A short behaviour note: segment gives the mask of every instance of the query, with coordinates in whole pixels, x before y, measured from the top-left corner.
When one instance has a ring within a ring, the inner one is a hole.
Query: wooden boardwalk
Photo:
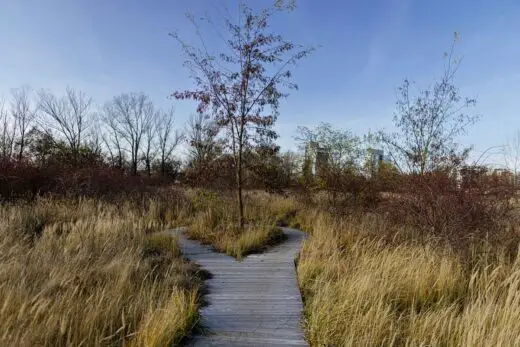
[[[304,234],[298,230],[283,228],[289,239],[265,253],[246,257],[243,261],[237,261],[232,257],[213,251],[210,246],[205,246],[196,241],[186,239],[179,229],[170,232],[179,235],[180,245],[185,256],[191,260],[199,264],[213,275],[207,282],[209,292],[205,297],[209,304],[201,309],[202,323],[204,333],[196,336],[189,342],[189,346],[307,346],[301,327],[301,314],[303,307],[299,290],[297,284],[294,260],[299,251]]]

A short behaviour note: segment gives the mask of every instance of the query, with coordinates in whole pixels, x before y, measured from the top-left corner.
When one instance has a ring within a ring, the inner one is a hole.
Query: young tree
[[[128,94],[124,94],[114,97],[112,101],[106,105],[105,109],[107,113],[105,116],[111,126],[113,131],[116,136],[119,150],[122,150],[121,141],[126,142],[129,148],[131,165],[131,175],[137,175],[137,170],[139,158],[139,154],[143,144],[142,142],[153,123],[154,107],[149,97],[142,93],[132,93]]]
[[[123,170],[124,166],[125,158],[123,146],[117,120],[113,116],[110,104],[106,104],[101,119],[102,124],[105,126],[106,132],[101,131],[101,138],[103,143],[104,143],[110,157],[111,165],[119,169]]]
[[[158,143],[159,162],[161,176],[166,176],[168,163],[173,162],[172,156],[175,149],[183,139],[183,134],[177,130],[174,131],[173,127],[174,123],[174,110],[173,108],[168,112],[161,112],[156,119],[156,123]]]
[[[321,148],[327,151],[328,157],[328,161],[327,166],[334,169],[355,168],[362,154],[361,143],[361,139],[348,130],[338,129],[334,129],[330,123],[320,123],[316,128],[312,129],[302,126],[297,127],[298,136],[296,138],[304,149],[309,144],[315,143]]]
[[[85,146],[91,154],[102,159],[103,156],[103,138],[101,125],[98,113],[96,115],[95,119],[89,130],[88,140],[85,144]]]
[[[217,138],[219,131],[218,125],[207,116],[203,114],[197,114],[195,115],[191,115],[187,125],[187,135],[186,139],[189,145],[188,153],[188,157],[190,165],[195,168],[199,168],[203,166],[207,166],[221,151],[221,147],[222,143]]]
[[[30,99],[31,91],[30,87],[25,85],[19,88],[11,90],[12,99],[11,102],[11,114],[16,126],[18,134],[18,138],[16,142],[17,150],[17,159],[22,160],[26,144],[26,136],[36,116],[37,108]]]
[[[512,139],[510,139],[504,148],[504,156],[506,167],[512,172],[513,176],[514,186],[516,187],[520,186],[520,130],[517,130]]]
[[[277,12],[289,10],[295,6],[286,6],[283,1],[276,1],[275,6],[256,12],[244,2],[240,2],[240,16],[237,23],[229,19],[225,19],[225,28],[229,37],[224,39],[225,46],[220,54],[210,54],[194,17],[190,17],[202,42],[201,48],[187,44],[178,34],[171,34],[180,45],[187,59],[185,65],[192,74],[197,89],[184,91],[175,91],[172,95],[177,99],[192,99],[198,102],[197,112],[202,113],[211,112],[214,120],[227,132],[226,136],[233,159],[235,172],[238,210],[240,227],[244,226],[244,211],[242,194],[243,184],[243,151],[257,139],[255,134],[262,137],[275,137],[276,133],[271,129],[278,116],[280,99],[289,95],[282,91],[282,87],[297,88],[291,81],[290,66],[308,55],[312,49],[298,47],[293,43],[286,40],[280,35],[271,32],[268,24],[272,16]]]
[[[357,195],[362,187],[358,184],[360,176],[358,170],[362,156],[361,139],[348,130],[334,129],[331,124],[326,123],[322,123],[314,129],[310,129],[306,127],[298,127],[298,135],[296,138],[305,150],[304,176],[305,184],[311,186],[317,182],[318,186],[328,191],[330,195],[332,204],[336,205],[338,200],[338,196],[348,194]],[[315,171],[313,174],[311,164],[315,162]]]
[[[396,164],[401,172],[410,172],[422,175],[440,168],[450,168],[458,165],[468,156],[469,148],[460,149],[455,141],[457,137],[465,132],[467,128],[478,120],[478,116],[470,115],[463,112],[476,104],[476,99],[460,97],[459,90],[454,84],[455,76],[461,61],[453,57],[455,45],[459,39],[456,33],[449,53],[445,53],[445,67],[443,76],[433,86],[423,90],[416,96],[411,95],[411,84],[407,78],[398,89],[397,109],[394,114],[394,123],[398,131],[393,133],[380,132],[380,138],[394,158]]]
[[[74,160],[77,159],[78,152],[83,143],[86,138],[87,132],[92,123],[92,114],[90,110],[92,103],[92,99],[82,92],[77,92],[73,89],[67,86],[66,93],[63,97],[59,98],[47,91],[41,90],[39,93],[39,108],[47,118],[43,120],[44,128],[58,133],[65,141],[71,150]]]
[[[157,120],[159,119],[160,115],[159,111],[153,111],[151,117],[150,124],[146,127],[145,131],[143,151],[141,157],[145,164],[145,169],[148,176],[151,176],[151,172],[152,162],[157,154],[155,145],[154,146],[159,129]]]
[[[10,159],[12,156],[16,134],[16,120],[12,118],[10,114],[5,107],[5,104],[3,100],[0,100],[0,155],[1,159]]]
[[[296,152],[288,150],[281,154],[280,158],[281,162],[282,170],[286,184],[289,186],[296,181],[296,176],[299,171],[301,158]]]

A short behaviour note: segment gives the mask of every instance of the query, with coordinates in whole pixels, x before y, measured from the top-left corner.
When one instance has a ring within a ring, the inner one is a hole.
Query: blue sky
[[[482,114],[482,120],[460,141],[481,151],[490,146],[503,144],[520,126],[520,19],[520,0],[483,1],[479,0],[439,1],[399,0],[328,1],[298,0],[296,12],[276,18],[273,29],[300,44],[321,46],[311,57],[301,62],[293,72],[300,89],[283,102],[277,128],[281,136],[279,141],[283,148],[295,148],[293,137],[297,125],[313,126],[324,120],[363,136],[369,129],[390,128],[395,99],[395,89],[405,76],[426,87],[442,72],[443,63],[442,54],[450,45],[454,31],[460,32],[461,38],[456,53],[464,58],[456,81],[463,95],[476,96],[478,103],[475,113]],[[86,92],[100,104],[122,92],[142,91],[151,96],[156,104],[166,109],[175,103],[177,123],[180,127],[194,110],[192,103],[174,102],[166,97],[174,90],[193,86],[183,66],[179,48],[168,33],[176,30],[189,41],[195,38],[185,15],[187,11],[202,15],[207,10],[216,20],[222,4],[227,3],[232,9],[236,7],[232,1],[216,0],[147,0],[0,0],[0,95],[7,96],[11,87],[29,84],[35,89],[48,88],[59,93],[68,85]],[[257,0],[254,5],[270,2]]]

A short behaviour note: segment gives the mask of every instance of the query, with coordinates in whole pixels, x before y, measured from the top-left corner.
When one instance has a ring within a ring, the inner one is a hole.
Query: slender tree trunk
[[[73,159],[72,157],[73,163],[73,165],[76,166],[78,165],[78,151],[75,144],[71,147],[71,148]]]
[[[242,181],[242,168],[243,164],[242,160],[243,144],[244,124],[243,119],[240,125],[237,125],[238,144],[238,153],[236,153],[236,169],[235,167],[236,175],[237,193],[237,197],[239,217],[238,223],[240,229],[243,229],[245,223],[244,218],[244,210],[242,188],[243,190]]]
[[[23,157],[23,153],[25,144],[25,141],[24,134],[21,134],[20,145],[20,149],[18,155],[18,161],[21,161]]]
[[[132,157],[132,161],[131,174],[132,176],[136,176],[137,174],[137,163],[138,157],[137,159],[138,151],[139,147],[137,143],[134,143]]]
[[[135,154],[132,154],[131,172],[132,177],[133,176],[137,175],[137,157],[136,159]]]
[[[243,190],[242,183],[242,145],[243,144],[239,143],[239,150],[237,164],[236,172],[237,186],[237,196],[239,215],[239,226],[241,229],[243,228],[245,223],[244,218],[244,212],[243,199],[242,188]]]
[[[161,161],[161,176],[164,177],[165,175],[166,170],[165,169],[165,160],[164,156],[162,156]]]
[[[122,150],[118,144],[118,151],[117,166],[120,170],[124,170],[123,163],[123,157]]]
[[[151,176],[151,165],[150,160],[148,157],[146,160],[146,165],[147,175],[150,176]]]

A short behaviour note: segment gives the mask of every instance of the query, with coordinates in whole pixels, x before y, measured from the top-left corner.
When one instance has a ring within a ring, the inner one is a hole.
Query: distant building
[[[379,149],[370,149],[369,152],[370,152],[371,164],[374,166],[372,167],[377,167],[381,164],[380,163],[384,161],[384,151]]]
[[[305,159],[307,162],[308,167],[307,168],[312,176],[319,176],[323,174],[327,167],[329,162],[330,156],[330,149],[324,147],[320,147],[318,142],[312,141],[307,144],[305,150]]]
[[[391,161],[386,157],[385,156],[384,151],[380,149],[376,149],[370,148],[368,150],[369,167],[369,171],[370,177],[375,177],[379,171],[379,169],[382,163],[391,163]]]

